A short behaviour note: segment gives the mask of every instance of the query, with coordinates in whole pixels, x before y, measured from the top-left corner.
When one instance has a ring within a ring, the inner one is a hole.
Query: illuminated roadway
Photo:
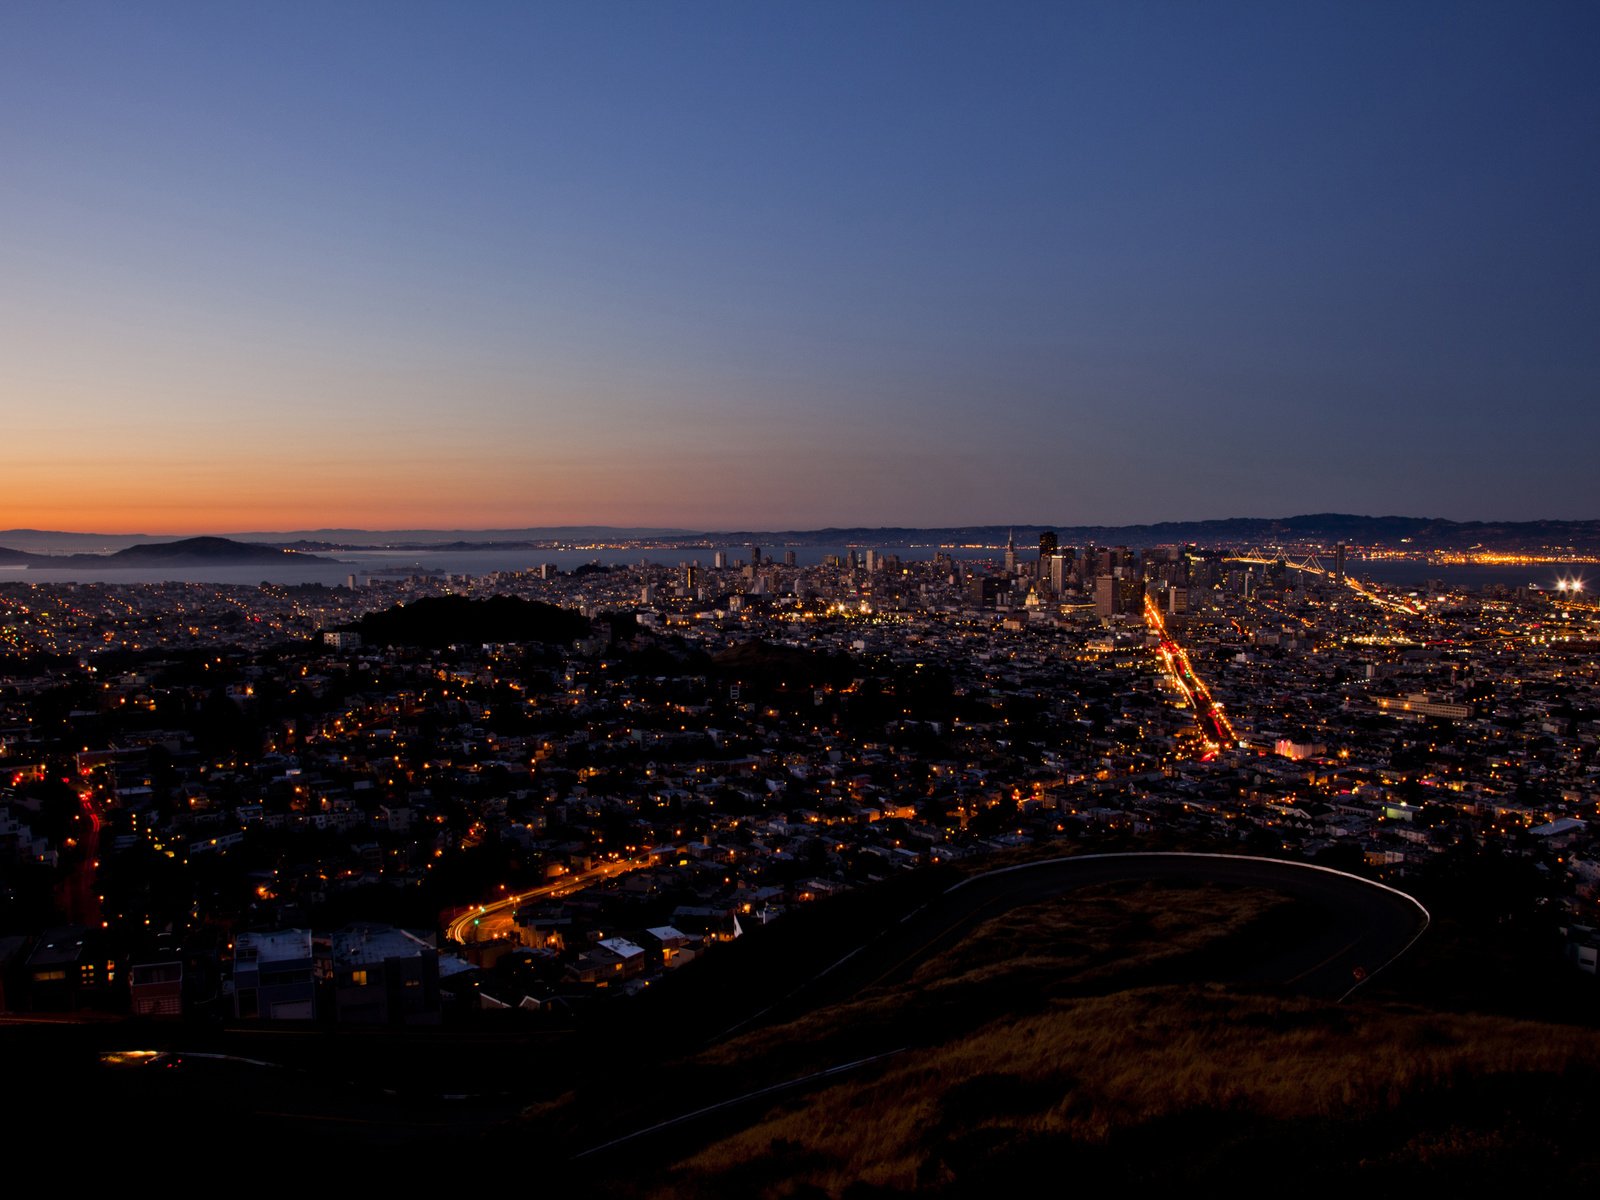
[[[62,884],[61,898],[69,918],[72,922],[90,927],[99,927],[103,924],[100,898],[96,886],[96,873],[99,866],[99,851],[102,828],[102,817],[91,793],[86,789],[78,794],[83,812],[77,819],[87,821],[87,828],[81,839],[80,860]]]
[[[550,883],[491,902],[470,907],[446,926],[446,937],[461,944],[512,936],[514,932],[514,918],[516,910],[530,901],[564,896],[581,890],[593,884],[651,865],[652,859],[646,857],[604,862],[584,871],[564,876]]]
[[[1185,694],[1194,710],[1207,744],[1206,758],[1213,757],[1221,751],[1235,749],[1238,739],[1220,704],[1214,701],[1203,681],[1194,672],[1186,651],[1169,635],[1159,611],[1148,594],[1145,599],[1145,617],[1150,628],[1160,639],[1158,648],[1168,672]]]

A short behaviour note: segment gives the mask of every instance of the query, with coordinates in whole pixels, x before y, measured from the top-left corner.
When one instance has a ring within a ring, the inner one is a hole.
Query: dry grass
[[[980,926],[963,942],[926,962],[903,984],[872,989],[857,999],[808,1014],[784,1025],[755,1031],[708,1050],[697,1060],[706,1064],[769,1063],[778,1076],[845,1059],[864,1047],[883,1047],[882,1035],[896,1030],[912,1040],[946,1040],[977,1028],[997,1017],[1034,1011],[1057,996],[1112,989],[1140,981],[1291,910],[1293,904],[1274,892],[1200,884],[1117,883],[1079,889],[1062,898],[1016,908]]]
[[[675,1195],[725,1194],[731,1184],[748,1196],[783,1197],[812,1188],[834,1196],[853,1182],[906,1191],[952,1186],[984,1148],[1040,1142],[1103,1145],[1119,1132],[1200,1113],[1244,1114],[1259,1122],[1345,1121],[1392,1113],[1411,1102],[1492,1076],[1557,1076],[1573,1067],[1600,1067],[1600,1036],[1589,1031],[1489,1018],[1383,1009],[1351,1010],[1316,1001],[1237,995],[1215,987],[1146,989],[1109,996],[1054,1001],[1047,1012],[994,1024],[967,1038],[896,1059],[871,1080],[841,1083],[689,1157],[666,1181]],[[1393,1152],[1409,1162],[1444,1162],[1496,1151],[1505,1141],[1495,1130],[1423,1129]]]
[[[1043,975],[1080,987],[1181,960],[1261,922],[1270,913],[1287,911],[1293,904],[1271,891],[1200,884],[1119,883],[1082,888],[1061,898],[1014,909],[982,925],[973,936],[948,952],[922,965],[911,982],[913,988],[958,988],[989,984],[1011,974]]]
[[[1399,1187],[1425,1174],[1518,1186],[1525,1162],[1556,1163],[1545,1179],[1565,1186],[1600,1180],[1600,1150],[1592,1166],[1581,1153],[1600,1093],[1600,1032],[1375,1001],[1351,1006],[1195,984],[1236,949],[1294,936],[1305,912],[1275,893],[1195,884],[1114,884],[1009,911],[921,967],[907,980],[666,1065],[687,1111],[689,1095],[718,1099],[894,1046],[911,1048],[858,1076],[751,1111],[748,1126],[652,1170],[609,1173],[612,1195],[766,1200],[909,1193],[950,1197],[1031,1194],[1042,1172],[1087,1186],[1210,1186],[1309,1177],[1348,1188],[1379,1180]],[[560,1104],[542,1115],[561,1122]]]
[[[1121,883],[1079,889],[1058,899],[1013,909],[977,927],[961,942],[923,964],[913,977],[895,986],[873,988],[852,1001],[816,1010],[785,1024],[762,1028],[650,1071],[637,1088],[580,1089],[524,1111],[531,1133],[555,1146],[595,1141],[779,1081],[801,1077],[824,1067],[906,1045],[939,1045],[958,1040],[998,1019],[1038,1012],[1055,997],[1169,980],[1171,968],[1221,941],[1255,933],[1265,920],[1292,910],[1294,905],[1274,893],[1194,883]]]

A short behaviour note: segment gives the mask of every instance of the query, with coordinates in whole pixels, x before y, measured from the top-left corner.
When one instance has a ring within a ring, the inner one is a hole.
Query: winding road
[[[446,924],[445,933],[448,940],[463,944],[511,937],[515,932],[515,915],[518,909],[535,900],[561,897],[580,891],[593,884],[651,865],[651,858],[644,856],[601,863],[589,869],[560,877],[553,882],[494,901],[470,906],[462,910]]]
[[[1207,982],[1284,987],[1298,993],[1340,1002],[1407,951],[1424,934],[1432,918],[1419,902],[1398,890],[1341,871],[1303,863],[1222,854],[1133,852],[1060,858],[998,869],[963,880],[836,962],[790,994],[724,1032],[717,1040],[849,999],[874,987],[904,982],[926,961],[959,943],[982,924],[1014,908],[1055,898],[1081,888],[1117,883],[1188,882],[1266,889],[1302,904],[1303,936],[1276,939],[1258,955],[1247,952],[1229,955],[1221,972]],[[869,1056],[673,1115],[582,1150],[574,1160],[590,1161],[621,1146],[700,1133],[708,1123],[724,1122],[786,1093],[803,1091],[898,1054],[902,1048],[885,1044]]]
[[[1052,859],[986,872],[956,884],[882,935],[836,963],[790,999],[819,1004],[837,1002],[871,986],[902,981],[929,958],[968,936],[977,926],[1014,907],[1041,902],[1083,887],[1123,882],[1184,881],[1269,889],[1308,905],[1319,918],[1306,924],[1304,938],[1242,963],[1223,982],[1284,985],[1299,993],[1341,1000],[1407,950],[1428,927],[1430,915],[1415,899],[1389,887],[1338,870],[1289,861],[1219,854],[1133,852]]]

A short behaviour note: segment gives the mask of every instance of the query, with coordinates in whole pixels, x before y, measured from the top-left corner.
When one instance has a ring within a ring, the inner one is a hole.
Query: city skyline
[[[1044,6],[568,7],[392,5],[221,10],[198,5],[25,7],[8,12],[0,45],[4,221],[1,525],[72,531],[219,533],[255,529],[653,525],[696,530],[1050,522],[1109,525],[1318,511],[1427,514],[1458,520],[1593,517],[1600,501],[1589,453],[1600,433],[1596,206],[1599,14],[1591,5]]]

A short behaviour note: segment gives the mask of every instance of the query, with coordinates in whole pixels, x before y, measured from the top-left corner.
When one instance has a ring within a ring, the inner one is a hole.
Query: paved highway
[[[1187,697],[1207,744],[1207,758],[1212,758],[1222,751],[1236,748],[1238,739],[1220,704],[1215,702],[1204,682],[1195,673],[1186,651],[1170,635],[1152,597],[1145,597],[1145,617],[1150,628],[1160,638],[1158,649],[1167,670]]]
[[[1288,861],[1218,854],[1130,853],[1052,859],[989,872],[958,883],[883,934],[850,952],[800,989],[727,1031],[731,1033],[848,999],[872,986],[902,982],[929,958],[959,943],[979,926],[1014,907],[1041,902],[1087,886],[1122,882],[1185,881],[1270,889],[1305,904],[1307,917],[1298,938],[1280,939],[1258,957],[1235,954],[1219,982],[1282,985],[1304,994],[1341,1000],[1410,947],[1429,925],[1429,914],[1416,900],[1394,889],[1340,871]]]
[[[960,882],[861,951],[837,964],[814,986],[842,1000],[869,985],[902,981],[928,958],[966,937],[974,928],[1011,908],[1054,898],[1081,887],[1122,882],[1187,881],[1269,889],[1309,905],[1318,919],[1306,922],[1304,937],[1287,946],[1277,946],[1260,958],[1239,963],[1222,982],[1281,984],[1305,994],[1341,1000],[1410,947],[1427,927],[1430,915],[1416,900],[1396,890],[1340,871],[1295,862],[1230,855],[1167,853],[1129,853],[1052,859],[991,872]]]
[[[601,881],[650,865],[651,859],[644,857],[602,863],[588,870],[561,877],[551,883],[489,903],[472,906],[450,921],[445,931],[448,939],[462,944],[510,936],[514,931],[514,916],[517,909],[531,901],[568,895]]]

